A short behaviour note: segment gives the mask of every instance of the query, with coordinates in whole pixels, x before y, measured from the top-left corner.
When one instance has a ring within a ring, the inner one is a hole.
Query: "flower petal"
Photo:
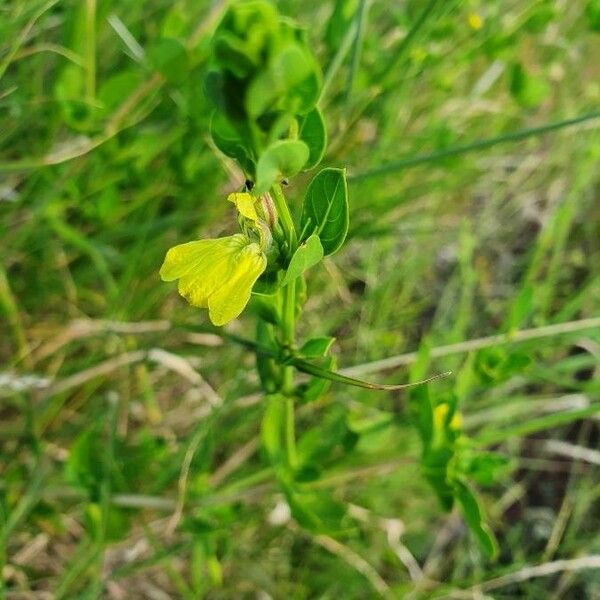
[[[257,243],[251,243],[236,254],[230,275],[221,287],[208,296],[209,316],[214,325],[220,326],[225,324],[239,316],[245,307],[249,300],[253,286],[258,278],[265,270],[267,263],[266,257]]]
[[[206,308],[208,295],[217,289],[229,275],[231,257],[244,248],[248,243],[248,239],[242,233],[228,237],[196,241],[176,246],[168,251],[160,272],[161,277],[165,282],[180,278],[178,287],[179,293],[195,306]]]
[[[255,206],[257,199],[249,193],[244,192],[242,193],[233,193],[229,194],[228,199],[229,201],[234,203],[238,211],[241,215],[255,223],[259,220],[259,218]]]
[[[208,308],[208,296],[224,284],[224,281],[231,276],[232,267],[231,262],[231,255],[229,254],[219,256],[211,255],[210,260],[205,262],[202,267],[201,271],[195,270],[184,276],[179,279],[178,288],[178,292],[192,305],[201,308]]]
[[[160,270],[160,276],[163,281],[172,281],[187,274],[206,258],[213,248],[214,240],[200,240],[178,245],[169,249]]]

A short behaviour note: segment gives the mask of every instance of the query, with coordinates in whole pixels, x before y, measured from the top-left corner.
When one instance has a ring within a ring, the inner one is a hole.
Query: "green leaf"
[[[460,470],[471,480],[482,486],[491,486],[497,479],[500,473],[509,466],[509,461],[508,457],[492,452],[474,452],[464,451],[461,456],[461,465]]]
[[[272,325],[279,325],[281,321],[279,311],[275,303],[270,299],[272,298],[266,296],[253,294],[250,306],[253,311],[258,315],[260,319]]]
[[[330,413],[325,415],[315,426],[304,433],[297,441],[297,454],[301,470],[313,465],[321,470],[329,464],[332,459],[336,460],[354,447],[359,437],[355,432],[350,430],[348,424],[348,409],[338,404],[330,407]]]
[[[66,123],[71,127],[77,130],[85,131],[90,127],[93,121],[93,111],[91,106],[84,99],[82,69],[77,65],[71,64],[67,64],[60,72],[55,79],[54,86],[54,95],[60,106]]]
[[[339,532],[343,527],[342,521],[346,513],[345,506],[341,503],[333,500],[330,495],[316,492],[299,492],[284,484],[283,488],[287,502],[290,508],[292,515],[299,525],[308,530],[317,533],[328,533]]]
[[[249,76],[256,66],[253,62],[249,46],[229,32],[224,32],[215,37],[213,55],[218,63],[224,68],[234,74],[236,78],[243,79]]]
[[[335,339],[334,337],[317,337],[309,340],[303,344],[299,351],[300,355],[306,358],[320,358],[325,356],[328,352]]]
[[[541,104],[551,91],[546,79],[539,75],[533,75],[526,72],[521,63],[515,63],[512,67],[510,73],[510,91],[517,102],[526,108],[534,108]]]
[[[166,13],[162,21],[160,29],[160,33],[162,37],[173,38],[184,38],[188,35],[191,24],[186,10],[182,4],[174,4]]]
[[[260,72],[250,85],[247,91],[245,104],[248,115],[253,118],[257,118],[267,112],[282,108],[295,114],[306,112],[312,108],[318,99],[320,88],[317,67],[308,50],[295,43],[291,43],[276,55],[267,69]]]
[[[535,289],[532,284],[525,284],[520,290],[516,298],[512,303],[506,325],[507,332],[513,332],[521,328],[531,315],[534,309]]]
[[[300,124],[299,137],[306,143],[309,148],[309,159],[304,167],[305,171],[316,167],[321,161],[325,152],[327,141],[327,133],[323,117],[318,108],[314,108],[313,110],[303,117]]]
[[[347,234],[349,224],[348,195],[345,169],[327,168],[319,172],[311,182],[308,187],[304,200],[301,219],[301,228],[305,235],[311,235],[315,233],[319,236],[325,255],[330,255],[341,247]]]
[[[89,491],[92,497],[97,496],[103,475],[103,468],[102,457],[98,440],[99,433],[97,427],[93,426],[89,429],[84,431],[75,438],[74,442],[69,450],[69,455],[65,465],[65,478],[72,486],[76,487],[83,488]]]
[[[531,356],[523,352],[514,351],[510,352],[503,348],[499,347],[481,349],[477,354],[475,359],[474,366],[475,372],[483,383],[488,384],[496,383],[505,381],[511,377],[522,372],[531,364],[532,360]]]
[[[530,33],[541,34],[545,29],[555,18],[557,16],[556,11],[551,0],[550,1],[546,0],[538,4],[530,15],[525,21],[522,26],[524,30]]]
[[[250,153],[244,141],[236,129],[219,113],[215,112],[211,120],[210,127],[211,135],[214,142],[218,149],[226,155],[236,160],[247,174],[253,174],[255,166]]]
[[[277,13],[275,7],[269,2],[256,1],[236,3],[229,7],[217,28],[213,40],[213,56],[219,65],[235,74],[239,78],[245,78],[258,67],[264,59],[268,47],[277,28]]]
[[[252,295],[272,297],[279,290],[281,282],[282,275],[280,270],[269,270],[264,272],[255,284],[252,290]]]
[[[411,389],[409,393],[409,409],[413,420],[419,432],[424,449],[427,450],[430,446],[432,442],[434,433],[434,425],[433,404],[428,386],[418,386]],[[431,344],[429,338],[425,337],[421,341],[416,360],[413,364],[410,370],[409,381],[414,382],[422,380],[430,368],[431,358]]]
[[[227,104],[224,97],[223,86],[223,77],[221,73],[215,70],[209,70],[202,83],[203,92],[207,99],[217,108],[221,111],[225,111]]]
[[[155,42],[148,50],[148,57],[151,63],[157,71],[165,77],[167,81],[174,83],[179,83],[185,80],[189,72],[188,57],[186,48],[179,40],[172,38],[162,38]]]
[[[299,398],[305,403],[311,402],[324,395],[331,385],[331,381],[318,377],[312,377],[307,383],[303,383],[297,386],[296,391]],[[323,362],[322,367],[328,370],[334,370],[337,365],[335,357],[329,355]]]
[[[441,373],[425,379],[402,384],[380,384],[349,377],[337,372],[329,370],[297,357],[293,357],[288,361],[301,372],[312,375],[319,378],[356,387],[373,390],[382,391],[393,391],[421,385],[442,377],[448,376],[450,372]]]
[[[596,32],[600,32],[600,0],[588,0],[585,10],[585,13],[588,20],[588,25],[591,30]]]
[[[116,542],[124,539],[128,534],[130,527],[131,515],[124,510],[111,506],[107,507],[104,516],[102,507],[96,503],[90,503],[86,505],[84,513],[84,520],[88,534],[95,540],[101,540],[104,542]]]
[[[461,506],[465,520],[470,530],[475,536],[478,541],[481,548],[490,559],[496,558],[498,547],[496,539],[493,533],[485,522],[480,505],[474,493],[466,484],[459,480],[455,480],[454,485],[457,499]]]
[[[421,460],[421,470],[423,475],[434,490],[443,509],[447,511],[451,510],[454,502],[454,489],[448,480],[448,470],[449,464],[454,455],[453,449],[448,445],[434,448],[429,445],[425,446]]]
[[[278,179],[295,175],[301,170],[306,163],[309,157],[309,148],[304,142],[296,140],[283,140],[271,144],[259,158],[256,170],[256,180],[255,193],[260,194],[269,190]]]
[[[281,285],[284,286],[292,282],[298,277],[302,275],[306,270],[320,262],[324,255],[320,240],[317,235],[312,235],[302,244],[298,248],[292,257]]]

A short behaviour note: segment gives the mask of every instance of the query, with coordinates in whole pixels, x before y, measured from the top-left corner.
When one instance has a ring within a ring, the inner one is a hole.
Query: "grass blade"
[[[511,437],[520,436],[525,436],[542,431],[568,424],[574,421],[584,419],[600,412],[600,402],[596,402],[585,408],[553,414],[528,421],[500,430],[496,429],[482,433],[474,438],[473,442],[480,446],[487,446],[500,443]]]
[[[364,34],[365,24],[367,9],[367,0],[360,0],[360,3],[357,9],[355,21],[356,25],[356,30],[351,53],[350,66],[347,79],[346,88],[346,102],[348,102],[350,98],[354,84],[355,77],[359,67],[361,50]]]
[[[411,167],[426,163],[435,162],[447,158],[489,148],[499,144],[513,142],[543,134],[596,119],[600,117],[600,110],[576,117],[550,123],[536,127],[528,128],[508,133],[492,138],[476,141],[468,144],[460,145],[423,155],[409,156],[382,165],[378,167],[354,174],[349,174],[348,181],[355,182],[389,174]]]

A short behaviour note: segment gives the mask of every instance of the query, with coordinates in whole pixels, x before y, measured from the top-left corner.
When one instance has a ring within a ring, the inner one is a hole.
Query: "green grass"
[[[335,335],[339,366],[351,374],[388,384],[406,381],[424,340],[432,350],[428,372],[454,371],[429,387],[435,398],[458,397],[466,432],[502,466],[493,482],[479,488],[501,548],[497,563],[486,561],[456,513],[443,514],[419,467],[419,440],[407,413],[405,392],[373,392],[334,384],[323,401],[297,408],[299,447],[314,450],[321,476],[307,486],[347,505],[345,530],[316,536],[288,519],[276,481],[260,448],[259,425],[264,409],[251,354],[215,335],[204,314],[190,308],[157,275],[166,249],[178,242],[233,230],[233,217],[222,198],[241,183],[240,174],[208,143],[210,109],[201,89],[209,58],[209,36],[224,6],[221,2],[102,0],[15,0],[0,4],[0,457],[0,598],[369,598],[600,598],[599,428],[600,396],[600,232],[599,39],[589,2],[512,1],[350,2],[344,38],[327,27],[334,3],[281,1],[279,10],[305,24],[325,72],[326,92],[322,100],[330,141],[324,164],[349,168],[351,235],[343,250],[314,271],[300,336]],[[253,317],[248,313],[229,330],[251,338]],[[288,188],[293,208],[306,180]],[[480,15],[481,29],[469,25],[469,15]]]

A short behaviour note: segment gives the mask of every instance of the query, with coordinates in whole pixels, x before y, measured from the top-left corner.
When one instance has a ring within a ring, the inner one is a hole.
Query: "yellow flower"
[[[208,308],[210,320],[217,326],[223,325],[239,316],[249,301],[253,285],[266,268],[267,259],[259,245],[242,233],[217,239],[199,240],[175,246],[168,251],[159,273],[163,281],[178,280],[178,291],[191,305],[202,308]]]
[[[433,419],[434,427],[436,431],[440,431],[444,429],[444,425],[446,417],[448,413],[449,407],[447,403],[442,403],[434,408],[433,415]]]
[[[483,27],[483,21],[482,17],[478,14],[473,12],[468,15],[467,19],[469,25],[473,30],[478,31]]]
[[[266,222],[262,220],[258,214],[256,209],[259,202],[257,198],[246,192],[230,193],[227,199],[234,204],[245,222],[254,232],[258,234],[261,248],[268,248],[271,244],[272,238],[270,229]]]
[[[449,424],[450,429],[457,431],[461,428],[462,423],[462,419],[461,414],[457,411],[456,411],[453,416]]]
[[[449,404],[443,403],[434,408],[433,417],[434,428],[439,431],[443,430],[445,425],[446,419],[449,409]],[[459,412],[455,411],[448,425],[450,430],[457,431],[460,429],[462,422],[461,416]]]

